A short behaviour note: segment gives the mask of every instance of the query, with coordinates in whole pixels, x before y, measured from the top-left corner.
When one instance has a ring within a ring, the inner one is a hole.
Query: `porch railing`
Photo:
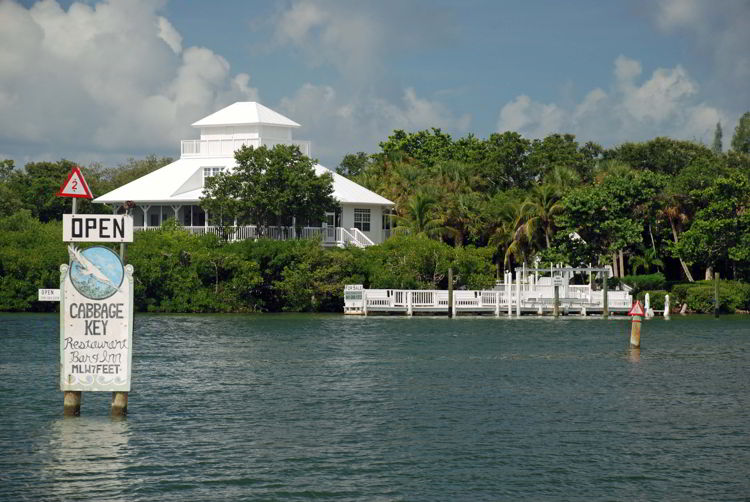
[[[256,225],[246,225],[244,226],[230,226],[226,227],[216,226],[182,226],[186,230],[197,235],[213,234],[221,236],[224,231],[230,240],[239,240],[256,239],[260,237],[276,240],[285,240],[300,239],[321,238],[324,244],[341,246],[352,245],[359,247],[365,247],[374,245],[373,241],[357,229],[347,229],[340,227],[304,227],[300,228],[283,226],[273,226],[265,228],[262,237],[259,233]],[[143,231],[156,230],[161,227],[134,227],[135,231]],[[335,239],[330,238],[335,235]]]

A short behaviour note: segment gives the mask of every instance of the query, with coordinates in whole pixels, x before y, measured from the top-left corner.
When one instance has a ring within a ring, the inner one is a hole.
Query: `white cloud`
[[[159,16],[157,21],[159,31],[158,35],[177,55],[182,51],[182,37],[166,18]]]
[[[695,0],[660,0],[648,3],[652,17],[659,28],[668,34],[679,33],[686,39],[686,49],[691,52],[691,57],[703,63],[709,70],[705,86],[715,100],[721,102],[723,106],[736,108],[737,116],[745,111],[750,101],[750,88],[747,84],[750,79],[750,4],[747,0],[723,0],[719,2],[711,2]]]
[[[346,79],[364,83],[381,74],[384,60],[395,55],[401,56],[421,47],[433,47],[449,43],[455,37],[455,28],[446,11],[429,3],[402,2],[397,0],[374,2],[345,2],[326,0],[297,0],[287,9],[281,12],[275,22],[273,39],[277,45],[292,47],[300,53],[304,63],[313,66],[327,65],[333,67]]]
[[[340,161],[344,153],[359,151],[373,152],[378,150],[378,142],[382,141],[396,129],[415,130],[437,127],[461,133],[467,132],[471,119],[470,115],[455,116],[439,102],[419,97],[413,88],[406,88],[399,103],[392,103],[382,98],[368,94],[349,99],[343,98],[330,86],[306,83],[293,96],[283,99],[279,110],[292,117],[303,126],[299,132],[295,132],[295,137],[313,140],[313,155],[332,168]]]
[[[93,5],[74,3],[65,11],[55,0],[45,0],[26,8],[10,1],[0,1],[0,100],[0,146],[7,151],[13,145],[23,144],[26,150],[14,153],[20,159],[35,150],[41,156],[52,152],[53,158],[68,155],[101,153],[102,159],[114,154],[134,155],[152,151],[178,151],[178,139],[193,137],[194,133],[189,123],[235,100],[257,100],[257,91],[249,85],[248,74],[232,75],[225,59],[206,48],[190,47],[183,49],[181,36],[167,20],[157,14],[159,3],[146,0],[109,0]]]
[[[574,133],[583,141],[591,140],[610,145],[625,141],[644,140],[659,136],[668,136],[676,138],[709,142],[717,121],[728,123],[728,114],[696,99],[699,89],[698,85],[681,66],[669,69],[657,68],[645,82],[637,81],[642,72],[641,63],[620,55],[614,62],[613,82],[609,91],[598,88],[593,89],[578,103],[566,108],[553,103],[539,103],[524,95],[504,105],[500,111],[497,127],[498,131],[515,130],[530,137],[542,137],[551,133]]]

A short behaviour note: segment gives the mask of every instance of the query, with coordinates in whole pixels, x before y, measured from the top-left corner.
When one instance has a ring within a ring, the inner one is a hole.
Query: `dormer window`
[[[203,167],[203,175],[204,183],[205,185],[205,180],[210,177],[212,177],[224,171],[225,167]]]

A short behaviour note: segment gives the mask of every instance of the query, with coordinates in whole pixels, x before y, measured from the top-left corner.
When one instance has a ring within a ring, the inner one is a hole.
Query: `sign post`
[[[645,314],[643,307],[638,299],[627,315],[632,316],[630,344],[631,348],[640,348],[641,319]]]
[[[133,240],[132,216],[126,215],[76,215],[76,199],[93,197],[79,168],[74,166],[57,195],[73,198],[72,213],[63,216],[63,241],[68,243],[69,263],[60,266],[60,387],[64,394],[64,415],[79,415],[83,391],[112,391],[112,415],[126,415],[131,378],[133,321],[133,266],[124,264],[120,256],[108,247],[98,246],[81,249],[72,244],[78,242],[107,242],[123,244]]]

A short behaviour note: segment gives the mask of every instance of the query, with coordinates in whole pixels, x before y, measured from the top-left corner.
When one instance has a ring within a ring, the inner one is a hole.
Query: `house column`
[[[173,209],[174,213],[175,222],[181,225],[181,223],[178,218],[178,214],[180,209],[182,206],[183,205],[172,205],[171,208]]]
[[[148,210],[149,210],[151,206],[149,205],[139,205],[141,206],[137,206],[142,210],[144,217],[144,223],[143,227],[147,229],[149,225],[148,222]]]

